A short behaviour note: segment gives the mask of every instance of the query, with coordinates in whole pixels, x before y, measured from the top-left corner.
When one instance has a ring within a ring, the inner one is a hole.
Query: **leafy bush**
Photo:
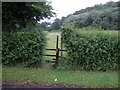
[[[44,49],[45,43],[45,39],[46,41],[44,34],[43,35],[42,31],[38,30],[33,30],[35,31],[27,32],[22,32],[14,33],[13,35],[9,35],[6,33],[3,34],[3,53],[2,51],[3,56],[1,57],[3,57],[3,61],[2,61],[4,65],[12,65],[21,64],[21,63],[25,66],[31,67],[32,66],[36,67],[41,65],[42,61],[42,54]]]
[[[97,30],[90,31],[80,30],[66,27],[62,29],[62,42],[63,42],[68,54],[68,59],[67,64],[75,68],[87,70],[98,70],[96,71],[117,70],[118,68],[118,56],[119,54],[118,49],[120,46],[119,42],[118,41],[118,32],[116,31],[95,31]]]

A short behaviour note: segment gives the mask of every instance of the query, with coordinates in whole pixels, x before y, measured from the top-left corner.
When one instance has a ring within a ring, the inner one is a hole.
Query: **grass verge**
[[[57,70],[50,68],[49,64],[47,64],[43,69],[35,68],[24,68],[19,66],[13,67],[3,66],[3,70],[2,77],[3,82],[25,82],[29,83],[46,84],[58,84],[71,85],[82,86],[94,88],[104,87],[108,87],[113,88],[118,87],[118,73],[116,72],[96,72],[88,71],[90,72],[84,71],[69,71],[57,69]],[[54,80],[57,79],[57,81]]]

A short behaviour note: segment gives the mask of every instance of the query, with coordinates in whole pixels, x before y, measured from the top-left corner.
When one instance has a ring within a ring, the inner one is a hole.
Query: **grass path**
[[[59,37],[59,49],[60,47],[61,37],[60,33],[56,32],[58,33],[48,33],[47,38],[47,48],[56,48],[56,40],[58,34]]]
[[[46,48],[51,49],[55,49],[56,47],[56,43],[57,36],[58,34],[59,38],[58,44],[60,45],[58,45],[60,49],[61,45],[60,47],[61,41],[61,36],[59,32],[54,32],[52,33],[48,33],[46,37],[47,37],[47,44]],[[55,51],[46,51],[45,54],[55,55],[56,54]],[[54,57],[47,57],[49,56],[45,57],[45,59],[52,59]]]

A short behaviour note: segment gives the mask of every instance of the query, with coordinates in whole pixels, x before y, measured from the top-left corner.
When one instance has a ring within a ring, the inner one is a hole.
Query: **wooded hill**
[[[119,16],[120,18],[119,9],[120,9],[119,5],[120,1],[116,2],[114,2],[110,1],[112,2],[108,2],[105,4],[97,4],[92,7],[88,7],[84,9],[82,9],[73,13],[74,14],[70,14],[66,17],[62,17],[61,19],[56,18],[58,19],[55,19],[55,20],[49,29],[50,30],[56,30],[61,28],[61,26],[70,25],[72,24],[73,25],[77,28],[81,28],[89,26],[98,27],[102,28],[100,29],[109,30],[107,29],[112,30],[120,30],[119,23],[120,21]]]

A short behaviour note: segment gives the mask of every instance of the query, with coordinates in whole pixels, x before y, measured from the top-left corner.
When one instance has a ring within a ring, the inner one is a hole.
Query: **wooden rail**
[[[57,55],[42,55],[45,56],[50,56],[55,57]]]
[[[45,49],[47,50],[56,51],[56,49]],[[66,51],[68,50],[63,50],[59,49],[59,51]]]
[[[47,50],[51,50],[56,51],[56,49],[45,49]]]

